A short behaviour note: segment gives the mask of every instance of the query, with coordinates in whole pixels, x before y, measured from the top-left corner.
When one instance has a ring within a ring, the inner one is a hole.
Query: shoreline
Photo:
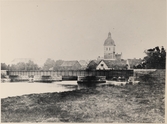
[[[18,82],[12,83],[14,82],[5,83],[1,83],[1,98],[5,98],[15,96],[20,96],[25,94],[29,95],[28,94],[36,93],[40,94],[38,93],[56,92],[60,92],[76,89],[77,87],[77,82],[75,81],[65,81],[63,82],[46,83],[40,83],[38,82],[34,83],[22,82]]]
[[[1,83],[2,90],[1,93],[1,98],[15,97],[25,95],[33,94],[48,93],[59,92],[70,91],[79,89],[83,89],[86,88],[81,86],[83,85],[79,85],[78,86],[77,81],[61,81],[59,82],[46,83],[40,82],[36,82],[32,83],[26,82],[11,82]],[[102,83],[96,84],[96,87],[103,86],[110,86],[123,85],[121,86],[126,85],[127,82],[112,81],[106,80],[106,83]],[[26,90],[22,91],[22,89],[25,87],[27,87]],[[38,87],[42,88],[41,89],[40,91]],[[10,89],[16,89],[11,91],[10,90]],[[16,88],[19,87],[19,89]],[[28,89],[30,90],[27,90]]]
[[[85,89],[76,90],[57,93],[48,93],[34,94],[24,95],[20,96],[1,99],[1,115],[2,122],[95,122],[99,122],[103,123],[107,122],[130,123],[144,123],[148,122],[153,123],[164,123],[165,113],[164,96],[165,98],[165,84],[159,84],[161,85],[154,84],[154,86],[147,85],[143,84],[135,84],[137,85],[115,86],[100,86],[95,88]]]

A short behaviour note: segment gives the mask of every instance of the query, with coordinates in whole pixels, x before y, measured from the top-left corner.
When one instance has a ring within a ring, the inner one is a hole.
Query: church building
[[[108,38],[105,40],[104,45],[104,60],[121,60],[122,56],[122,52],[121,54],[116,53],[118,54],[115,53],[115,48],[116,46],[114,41],[111,36],[111,35],[110,31],[108,34]]]

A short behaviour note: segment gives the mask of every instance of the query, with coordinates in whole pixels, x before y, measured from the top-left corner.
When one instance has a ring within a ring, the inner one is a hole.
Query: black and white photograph
[[[165,103],[166,71],[166,0],[1,0],[1,9],[0,14],[1,18],[0,25],[1,33],[1,81],[0,85],[1,107],[1,123],[165,123]]]

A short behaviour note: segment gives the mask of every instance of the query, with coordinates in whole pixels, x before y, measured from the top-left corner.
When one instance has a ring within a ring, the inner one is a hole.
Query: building
[[[121,60],[122,56],[122,52],[121,54],[116,53],[118,54],[115,53],[115,48],[116,46],[114,41],[111,36],[111,34],[109,31],[108,36],[108,37],[105,41],[103,47],[104,45],[104,59],[107,60],[117,60],[117,59]]]
[[[121,70],[119,69],[123,70],[127,69],[128,65],[127,66],[127,61],[125,60],[101,60],[96,67],[96,70]]]
[[[90,70],[96,70],[97,65],[98,65],[101,60],[92,60],[92,62],[91,60],[87,66],[87,69]]]
[[[122,53],[120,54],[116,53],[116,49],[115,51],[116,46],[114,41],[111,36],[111,34],[109,31],[107,39],[105,40],[103,45],[104,49],[104,57],[100,57],[100,56],[96,59],[98,60],[93,60],[88,64],[87,69],[103,70],[109,70],[113,69],[111,70],[127,69],[128,65],[129,66],[127,61],[122,59]]]
[[[135,59],[127,59],[127,64],[128,66],[129,64],[128,69],[134,69],[135,68],[143,62],[141,58],[139,59],[133,58]]]
[[[127,69],[129,65],[127,65],[127,60],[94,60],[90,61],[90,62],[87,67],[87,69],[92,70],[123,70]]]
[[[89,64],[89,60],[79,60],[78,62],[80,63],[82,71],[83,70],[85,70],[86,69],[88,64]]]
[[[78,61],[62,61],[64,62],[60,65],[59,70],[80,70],[82,66],[80,64]]]

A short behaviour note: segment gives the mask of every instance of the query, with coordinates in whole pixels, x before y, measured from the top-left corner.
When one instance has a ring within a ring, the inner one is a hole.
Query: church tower
[[[109,37],[105,40],[104,45],[104,59],[109,59],[111,60],[114,59],[112,60],[116,59],[115,56],[115,46],[116,46],[113,39],[111,38],[111,34],[109,31],[108,36]]]

